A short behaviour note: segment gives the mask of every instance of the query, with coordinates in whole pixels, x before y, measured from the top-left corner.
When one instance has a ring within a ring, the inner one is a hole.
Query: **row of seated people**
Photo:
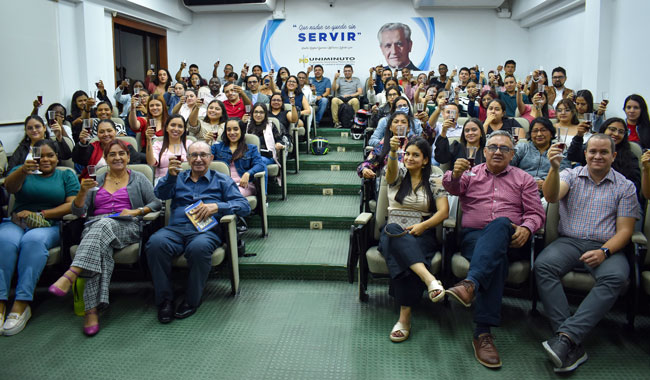
[[[48,290],[55,295],[64,296],[79,275],[87,279],[83,296],[85,305],[84,334],[92,336],[99,332],[98,311],[109,305],[109,286],[115,262],[113,258],[114,253],[142,239],[140,222],[144,216],[161,210],[163,200],[171,200],[167,226],[158,230],[150,237],[144,250],[155,289],[155,299],[159,309],[158,318],[161,323],[170,323],[173,317],[184,318],[193,314],[198,308],[211,266],[211,254],[226,240],[218,225],[200,233],[185,212],[186,207],[201,201],[191,212],[193,220],[204,222],[213,217],[218,221],[225,215],[247,216],[252,209],[242,193],[247,191],[246,177],[254,170],[263,171],[262,159],[255,145],[247,145],[241,137],[244,123],[238,119],[229,119],[225,133],[230,143],[220,142],[211,146],[201,140],[189,145],[187,151],[189,170],[181,170],[182,161],[172,156],[166,173],[155,186],[145,174],[128,168],[132,150],[123,140],[115,139],[105,144],[102,149],[107,170],[93,178],[78,179],[73,170],[57,170],[60,152],[58,143],[48,139],[39,140],[35,145],[41,149],[40,161],[29,159],[11,171],[5,182],[5,188],[16,197],[11,216],[0,224],[2,252],[0,258],[0,334],[14,335],[23,330],[31,315],[31,303],[36,285],[48,259],[48,250],[61,245],[60,227],[63,216],[70,214],[87,218],[70,268]],[[182,255],[187,259],[189,273],[184,299],[174,311],[170,279],[172,259]],[[231,173],[238,172],[246,161],[253,167],[241,175],[239,184],[229,176],[209,168],[212,160],[227,157]],[[8,298],[15,267],[18,274],[14,304],[9,308]]]
[[[424,292],[432,302],[439,302],[445,295],[467,307],[474,305],[473,316],[475,327],[472,342],[476,359],[488,368],[501,368],[502,362],[495,344],[491,329],[500,325],[502,297],[510,263],[530,258],[532,236],[544,225],[546,214],[539,195],[540,189],[549,203],[559,203],[559,238],[548,245],[535,257],[534,272],[539,295],[552,328],[552,336],[541,344],[557,372],[571,372],[588,359],[582,344],[592,330],[614,304],[629,278],[630,268],[623,250],[630,241],[636,220],[640,219],[640,208],[634,184],[614,169],[616,144],[612,136],[602,133],[593,134],[584,148],[585,165],[572,168],[564,166],[563,148],[557,143],[548,146],[548,171],[541,185],[530,173],[511,165],[517,154],[514,140],[509,132],[498,130],[485,137],[482,133],[475,132],[484,142],[482,163],[473,165],[464,157],[457,157],[452,168],[443,174],[431,165],[432,145],[425,139],[414,135],[404,146],[396,135],[389,136],[388,160],[383,175],[387,188],[387,220],[381,221],[378,249],[385,261],[390,279],[390,292],[400,306],[399,318],[388,336],[392,342],[403,342],[410,337],[412,307],[418,303]],[[450,242],[436,238],[436,229],[449,215],[449,196],[458,196],[462,213],[462,226],[457,226],[461,255],[470,263],[466,278],[446,289],[436,277],[432,265],[435,252]],[[561,281],[562,277],[577,266],[583,266],[595,279],[595,285],[573,314],[570,309]],[[644,181],[650,181],[650,152],[643,155]],[[405,151],[403,161],[397,157],[400,147]],[[650,197],[650,187],[644,187],[644,194]],[[535,128],[544,127],[536,123]]]
[[[583,145],[593,133],[603,133],[611,136],[615,142],[617,155],[614,164],[616,170],[634,183],[640,195],[641,176],[637,158],[630,141],[630,131],[625,120],[618,118],[612,118],[591,123],[575,119],[579,122],[572,131],[560,120],[554,123],[544,115],[535,114],[536,118],[529,120],[525,129],[515,119],[505,116],[503,100],[493,98],[486,108],[485,119],[469,118],[462,126],[458,124],[459,106],[454,103],[447,103],[447,97],[441,96],[438,100],[438,108],[429,116],[424,110],[414,115],[406,98],[397,95],[399,90],[393,87],[388,90],[388,100],[392,102],[389,115],[381,118],[368,143],[374,148],[357,168],[358,177],[379,183],[378,178],[388,159],[389,145],[384,142],[396,134],[402,123],[408,126],[408,136],[421,136],[428,140],[433,146],[432,162],[436,165],[446,165],[452,167],[457,158],[467,158],[466,153],[468,146],[477,148],[476,162],[481,164],[484,159],[483,151],[486,135],[497,130],[503,130],[515,134],[516,141],[527,139],[525,143],[516,144],[516,152],[512,164],[525,170],[537,180],[540,187],[549,169],[548,152],[552,140],[556,138],[559,129],[564,128],[564,140],[569,146],[567,158],[562,165],[584,164]],[[566,105],[569,110],[570,100],[561,100],[558,107],[563,115]],[[442,121],[436,121],[442,113]]]
[[[204,141],[211,145],[221,140],[226,135],[226,124],[229,118],[237,118],[222,112],[223,103],[215,99],[209,106],[210,112],[200,123],[192,124],[192,118],[187,123],[184,116],[177,114],[169,115],[162,113],[155,129],[144,117],[138,117],[132,125],[136,125],[143,131],[141,141],[142,151],[138,151],[137,147],[129,146],[132,163],[146,163],[156,168],[155,177],[159,178],[165,175],[169,157],[177,153],[181,155],[183,161],[187,161],[187,147],[191,141],[187,137]],[[88,174],[86,168],[90,164],[98,168],[105,165],[102,155],[105,146],[118,136],[124,136],[124,127],[117,124],[109,117],[97,119],[90,129],[82,128],[79,132],[78,141],[72,149],[63,140],[61,124],[55,121],[46,126],[43,120],[37,116],[27,117],[25,124],[25,135],[8,161],[7,172],[19,165],[29,156],[31,147],[38,141],[52,137],[59,147],[61,160],[72,159],[81,176],[85,178]],[[243,133],[253,134],[259,138],[262,160],[265,165],[278,164],[279,153],[292,143],[289,136],[274,125],[273,120],[294,120],[291,114],[282,109],[268,109],[264,103],[256,103],[252,109],[251,116],[243,115]],[[152,110],[164,107],[160,101],[153,97],[147,101]],[[212,118],[216,120],[214,124],[210,124]],[[98,109],[104,109],[101,102]]]

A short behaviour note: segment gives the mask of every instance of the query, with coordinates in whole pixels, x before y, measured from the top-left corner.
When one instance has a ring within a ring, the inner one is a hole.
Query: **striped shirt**
[[[616,218],[621,217],[628,217],[639,219],[640,208],[637,200],[635,185],[621,174],[612,169],[600,183],[596,184],[589,175],[588,167],[578,167],[571,169],[565,169],[560,174],[560,180],[569,185],[569,190],[565,197],[560,201],[559,210],[560,220],[558,228],[559,235],[596,241],[604,243],[613,237],[616,233]]]
[[[500,217],[508,217],[514,224],[526,227],[532,234],[544,225],[545,217],[545,212],[540,199],[537,185],[533,177],[521,169],[511,166],[496,175],[489,171],[486,163],[474,166],[471,170],[476,176],[461,175],[459,179],[454,179],[451,170],[446,172],[443,178],[443,185],[450,194],[459,196],[463,214],[461,227],[482,229],[490,222]]]

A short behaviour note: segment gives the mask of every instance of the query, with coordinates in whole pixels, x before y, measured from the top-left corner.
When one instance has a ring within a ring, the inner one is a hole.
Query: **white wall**
[[[562,66],[567,72],[567,79],[565,86],[575,90],[582,89],[582,70],[583,63],[582,46],[584,22],[584,12],[579,10],[564,16],[528,29],[529,42],[526,51],[531,66],[525,71],[529,72],[541,65],[547,73],[550,83],[553,67]]]
[[[620,116],[624,115],[622,108],[625,97],[633,93],[643,96],[646,102],[650,102],[650,90],[645,75],[647,64],[650,60],[650,53],[647,40],[650,35],[650,24],[647,19],[650,14],[650,2],[646,1],[611,0],[611,14],[606,17],[612,24],[612,32],[611,37],[612,43],[609,56],[611,60],[609,75],[610,79],[610,85],[609,89],[611,101],[608,114],[615,112]]]

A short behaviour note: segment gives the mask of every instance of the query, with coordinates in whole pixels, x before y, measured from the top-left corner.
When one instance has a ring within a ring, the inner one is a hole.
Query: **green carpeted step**
[[[349,136],[350,130],[348,129],[343,128],[339,129],[330,127],[319,127],[317,130],[317,136],[324,136],[328,137],[333,136],[341,136],[341,133],[347,133]]]
[[[333,151],[324,156],[317,156],[309,154],[301,154],[300,159],[300,170],[330,170],[332,165],[339,165],[339,169],[342,171],[347,170],[356,170],[356,168],[364,159],[362,151],[353,151],[339,152]],[[291,171],[295,170],[295,161],[292,160],[287,163],[287,168]]]
[[[268,220],[270,229],[269,233],[273,235],[273,228],[289,228],[310,229],[310,222],[322,222],[322,229],[348,229],[358,215],[359,203],[359,197],[354,195],[336,195],[332,196],[314,195],[300,195],[289,194],[287,201],[273,201],[269,202],[268,213]],[[249,218],[249,226],[254,227],[260,227],[260,218],[256,217]]]
[[[329,151],[332,152],[339,151],[342,147],[346,151],[357,151],[361,152],[364,148],[363,140],[356,140],[351,137],[331,136],[324,136],[328,141],[329,147]],[[300,143],[300,151],[303,152],[305,151],[305,147],[306,141]]]
[[[287,176],[288,192],[291,194],[314,194],[323,195],[323,189],[333,189],[333,195],[356,195],[359,193],[361,181],[355,171],[348,170],[344,171],[310,170],[305,170],[296,175],[291,175]]]

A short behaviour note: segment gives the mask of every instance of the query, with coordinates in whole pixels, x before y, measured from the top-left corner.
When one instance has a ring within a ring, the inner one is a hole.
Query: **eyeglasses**
[[[537,134],[549,132],[547,129],[543,128],[541,129],[534,129],[530,131],[531,135],[533,134]]]
[[[190,153],[189,155],[191,159],[195,159],[199,157],[202,159],[204,159],[210,156],[212,154],[208,153],[202,152],[200,153]]]
[[[27,132],[28,131],[33,131],[40,130],[44,127],[41,125],[34,125],[36,126],[32,126],[26,127]]]
[[[552,79],[555,80],[560,80],[565,78],[565,76],[553,76]]]
[[[515,149],[512,148],[507,146],[489,145],[487,148],[489,152],[494,153],[498,150],[505,154],[509,153]]]
[[[611,126],[606,129],[612,133],[615,133],[621,135],[625,135],[626,131],[627,130],[621,129],[619,129]]]

